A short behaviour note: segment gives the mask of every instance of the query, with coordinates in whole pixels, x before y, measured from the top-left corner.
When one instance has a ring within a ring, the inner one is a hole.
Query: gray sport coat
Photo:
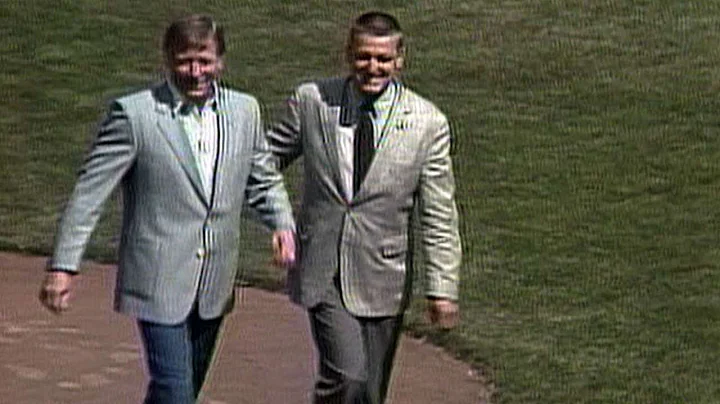
[[[343,104],[347,98],[348,80],[343,77],[301,84],[288,100],[279,118],[268,132],[270,147],[282,169],[300,155],[304,156],[304,183],[302,187],[302,203],[298,217],[299,258],[297,267],[289,273],[288,281],[292,300],[310,308],[322,301],[337,278],[345,306],[353,315],[370,317],[397,315],[405,309],[411,288],[412,268],[411,240],[413,211],[417,208],[420,243],[423,251],[427,296],[457,299],[461,248],[458,226],[458,215],[454,199],[454,181],[451,164],[449,126],[445,116],[430,102],[398,83],[399,94],[364,182],[352,200],[346,200],[340,176],[336,135]]]
[[[100,128],[79,174],[78,180],[60,221],[50,267],[77,272],[86,245],[99,217],[104,202],[119,184],[123,197],[123,208],[115,302],[115,310],[152,322],[171,324],[183,321],[196,301],[201,318],[213,318],[225,314],[233,307],[235,279],[237,275],[241,212],[244,204],[256,212],[261,220],[271,229],[292,229],[294,225],[289,201],[279,173],[275,168],[264,136],[258,103],[252,96],[218,86],[216,111],[218,116],[218,149],[212,194],[206,195],[186,136],[176,116],[172,95],[166,82],[113,101],[107,116]]]

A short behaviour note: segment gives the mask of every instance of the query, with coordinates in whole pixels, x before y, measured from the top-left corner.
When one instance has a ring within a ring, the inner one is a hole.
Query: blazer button
[[[201,248],[197,250],[196,253],[197,258],[201,259],[205,257],[206,253],[205,249]]]

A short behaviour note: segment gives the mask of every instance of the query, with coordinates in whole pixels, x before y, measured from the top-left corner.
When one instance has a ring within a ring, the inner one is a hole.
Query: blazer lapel
[[[390,111],[386,124],[383,131],[380,135],[376,151],[365,178],[357,194],[353,199],[362,198],[369,186],[377,182],[386,166],[385,162],[389,159],[396,159],[396,153],[402,153],[401,146],[404,141],[403,136],[405,132],[411,128],[412,124],[411,120],[412,108],[404,96],[404,88],[401,84],[397,86],[396,104]]]
[[[226,90],[218,85],[217,109],[216,107],[218,136],[217,143],[217,151],[214,175],[213,178],[213,189],[211,197],[211,204],[217,200],[217,195],[223,188],[218,185],[223,183],[223,178],[227,164],[238,164],[238,162],[228,161],[227,156],[234,150],[241,150],[245,136],[239,136],[236,124],[237,120],[232,115],[236,108],[230,108],[229,102]]]
[[[171,105],[172,105],[170,92],[166,85],[160,89],[168,94],[160,94],[168,99],[159,99],[156,105],[157,119],[157,124],[158,128],[168,142],[180,164],[188,176],[197,193],[205,204],[209,206],[209,201],[203,188],[199,170],[197,166],[187,137],[179,122],[174,115]]]
[[[412,124],[411,120],[412,108],[410,104],[406,102],[402,85],[398,85],[397,90],[398,91],[396,105],[390,112],[383,132],[380,136],[378,146],[373,163],[370,167],[370,171],[377,160],[379,166],[387,155],[392,155],[394,152],[403,141],[403,133],[411,128]]]
[[[340,107],[330,106],[324,108],[320,108],[320,117],[322,137],[328,161],[328,168],[335,184],[341,195],[345,195],[347,190],[345,190],[341,180],[339,162],[339,154],[337,138],[337,129],[339,122]]]
[[[318,109],[318,118],[322,141],[328,161],[327,166],[328,174],[335,185],[335,189],[332,191],[337,191],[337,195],[341,200],[346,200],[347,191],[344,187],[340,171],[339,157],[338,128],[341,125],[350,125],[352,116],[347,116],[348,112],[355,111],[350,107],[354,106],[352,96],[349,85],[351,79],[349,78],[337,78],[319,81],[317,84],[323,102]]]

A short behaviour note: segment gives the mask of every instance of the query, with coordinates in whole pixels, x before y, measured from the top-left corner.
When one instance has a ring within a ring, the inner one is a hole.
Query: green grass
[[[342,47],[348,21],[360,11],[377,6],[397,14],[408,35],[410,51],[405,80],[449,114],[455,134],[454,156],[465,253],[462,289],[463,325],[450,333],[436,333],[421,322],[421,299],[411,309],[408,324],[413,332],[425,335],[483,369],[496,387],[497,403],[720,403],[720,270],[720,191],[720,99],[719,2],[667,1],[418,1],[407,7],[403,1],[310,1],[296,4],[280,1],[156,2],[121,0],[35,1],[0,4],[3,65],[0,71],[0,130],[4,144],[0,151],[0,248],[48,253],[60,207],[68,196],[89,138],[109,98],[159,78],[159,38],[168,19],[191,10],[213,13],[227,26],[229,44],[227,81],[258,96],[266,105],[267,118],[295,84],[304,79],[342,73]],[[242,263],[248,283],[277,286],[282,275],[267,266],[267,249],[258,249],[256,239],[267,235],[252,225]],[[112,207],[89,247],[88,257],[112,260],[118,214]],[[296,183],[297,171],[288,176]]]

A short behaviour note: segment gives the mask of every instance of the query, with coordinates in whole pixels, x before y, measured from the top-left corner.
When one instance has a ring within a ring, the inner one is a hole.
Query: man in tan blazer
[[[196,401],[210,363],[223,317],[231,310],[234,300],[233,292],[237,274],[241,210],[246,204],[274,233],[277,260],[290,262],[294,259],[293,220],[288,197],[265,141],[258,103],[252,96],[219,85],[225,47],[222,29],[209,17],[195,15],[172,22],[163,39],[168,79],[147,89],[113,101],[81,169],[77,183],[60,222],[54,250],[40,295],[43,304],[58,314],[67,308],[73,277],[78,271],[81,258],[104,203],[118,185],[123,192],[123,213],[114,309],[137,318],[144,345],[150,380],[145,403],[190,404]]]
[[[450,134],[447,119],[434,105],[403,85],[398,79],[404,56],[403,37],[396,19],[388,14],[372,11],[357,18],[350,31],[346,55],[351,71],[350,77],[319,80],[300,85],[289,99],[281,116],[268,132],[270,147],[282,168],[300,156],[304,156],[304,182],[297,232],[300,250],[297,265],[288,275],[291,298],[308,309],[312,333],[319,355],[319,373],[314,392],[314,403],[382,403],[385,398],[404,311],[410,297],[412,274],[412,230],[418,226],[423,250],[429,317],[443,327],[452,327],[458,319],[457,300],[461,251],[450,154]],[[418,221],[413,224],[414,210]]]

